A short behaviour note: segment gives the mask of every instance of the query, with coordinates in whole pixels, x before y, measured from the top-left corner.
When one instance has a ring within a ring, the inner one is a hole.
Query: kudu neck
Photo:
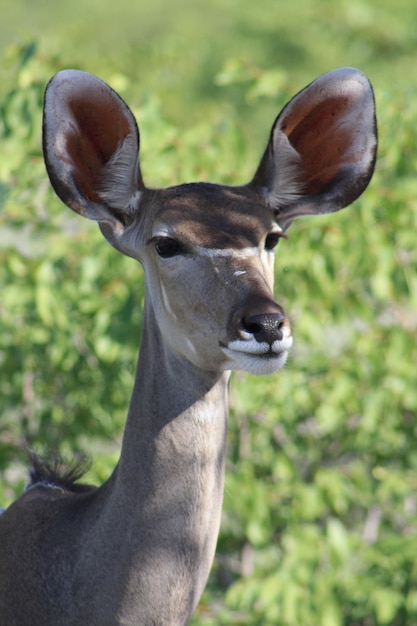
[[[158,329],[152,322],[152,311],[146,310],[138,366],[124,437],[121,458],[112,480],[112,509],[117,518],[119,511],[123,511],[123,520],[118,518],[118,527],[123,524],[123,535],[131,537],[128,554],[132,567],[125,597],[127,605],[135,606],[137,589],[145,589],[156,614],[165,616],[161,623],[184,624],[189,619],[205,586],[214,555],[220,522],[223,494],[227,425],[227,405],[228,373],[203,372],[189,363],[174,356],[164,344]],[[161,592],[155,593],[154,580],[158,580]],[[145,572],[140,570],[146,562]]]
[[[152,306],[145,305],[141,342],[133,390],[128,415],[127,429],[150,429],[142,434],[147,436],[148,431],[153,436],[174,420],[187,415],[192,423],[206,420],[215,422],[218,415],[224,416],[228,413],[227,400],[227,392],[229,373],[203,370],[173,352],[164,340],[156,322]],[[199,413],[199,409],[209,408],[210,405],[213,411],[212,415]]]
[[[173,353],[163,340],[151,307],[145,305],[145,311],[140,350],[135,379],[123,441],[122,452],[117,472],[122,483],[127,476],[147,473],[141,485],[134,485],[144,497],[143,489],[149,484],[154,489],[167,473],[173,470],[178,482],[182,477],[187,484],[193,474],[197,473],[213,471],[223,474],[227,431],[229,373],[202,370]]]

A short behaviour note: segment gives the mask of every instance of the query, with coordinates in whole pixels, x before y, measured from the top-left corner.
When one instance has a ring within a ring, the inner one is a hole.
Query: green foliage
[[[296,223],[277,253],[276,297],[292,315],[296,344],[289,364],[279,375],[259,379],[238,374],[232,378],[232,408],[223,521],[214,568],[193,625],[286,626],[412,626],[417,624],[417,457],[416,444],[417,389],[415,379],[417,315],[417,86],[409,83],[415,48],[415,8],[411,2],[380,2],[377,7],[363,1],[285,3],[180,2],[173,13],[162,0],[141,11],[141,37],[132,35],[138,24],[126,21],[132,3],[122,0],[117,20],[108,3],[93,3],[85,24],[65,19],[65,3],[56,3],[43,28],[48,36],[39,44],[12,45],[5,54],[0,110],[0,410],[0,503],[7,504],[22,491],[25,464],[20,451],[25,445],[59,447],[65,455],[83,450],[94,455],[89,480],[103,481],[115,464],[132,383],[140,332],[143,285],[141,269],[132,260],[122,258],[103,241],[95,226],[74,216],[53,196],[43,165],[40,143],[42,93],[49,76],[63,66],[75,65],[104,76],[130,102],[141,127],[142,167],[148,184],[163,185],[199,179],[238,184],[251,177],[275,114],[290,95],[319,73],[337,65],[352,64],[364,68],[375,83],[380,131],[380,148],[377,171],[369,189],[355,205],[337,215]],[[109,44],[109,14],[114,31],[126,33],[119,47]],[[95,40],[85,33],[102,10]],[[202,37],[208,28],[226,47],[219,46],[215,37]],[[187,46],[183,43],[192,22]]]

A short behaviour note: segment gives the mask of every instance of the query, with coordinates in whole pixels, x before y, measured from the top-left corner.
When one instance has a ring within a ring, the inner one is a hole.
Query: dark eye
[[[155,238],[155,248],[158,255],[162,258],[168,258],[173,257],[184,252],[184,248],[179,242],[172,238],[163,236]]]
[[[272,251],[277,245],[280,239],[281,238],[286,236],[283,232],[280,232],[276,231],[278,232],[273,232],[268,235],[267,236],[265,240],[265,249],[269,251]]]

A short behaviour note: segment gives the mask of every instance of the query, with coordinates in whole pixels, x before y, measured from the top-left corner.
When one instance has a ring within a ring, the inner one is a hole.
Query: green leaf
[[[403,605],[404,601],[402,594],[390,588],[378,588],[372,594],[370,600],[375,612],[379,624],[383,625],[391,623],[400,607]]]

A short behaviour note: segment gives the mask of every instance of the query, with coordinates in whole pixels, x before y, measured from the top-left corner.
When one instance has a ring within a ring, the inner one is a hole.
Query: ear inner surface
[[[286,127],[285,120],[280,129],[286,134],[291,144],[301,157],[303,176],[303,182],[304,192],[309,195],[314,195],[321,192],[336,178],[339,171],[348,165],[355,166],[358,159],[362,157],[366,149],[366,136],[364,137],[358,118],[360,111],[351,98],[342,95],[330,99],[312,109],[290,128]]]
[[[360,71],[349,68],[343,68],[324,75],[305,88],[288,103],[278,117],[272,129],[270,142],[253,180],[252,185],[266,187],[269,200],[279,211],[281,225],[288,225],[296,216],[336,211],[353,202],[365,189],[373,172],[376,155],[376,133],[375,106],[372,89],[366,77]],[[293,151],[283,150],[282,135],[285,135]],[[286,177],[277,175],[282,167],[292,174]]]
[[[68,70],[57,74],[48,85],[45,95],[43,144],[47,169],[55,190],[62,200],[74,210],[85,216],[98,221],[113,222],[124,222],[123,213],[132,197],[142,184],[138,164],[139,133],[133,116],[127,106],[110,87],[97,78],[83,72]]]

